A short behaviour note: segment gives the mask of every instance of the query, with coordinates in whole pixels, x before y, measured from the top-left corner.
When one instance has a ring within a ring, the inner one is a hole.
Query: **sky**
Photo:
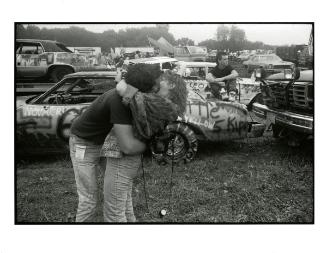
[[[246,34],[246,38],[250,41],[260,41],[266,44],[273,45],[308,44],[311,28],[311,24],[234,24],[238,27],[244,30]],[[176,39],[186,37],[194,40],[196,44],[204,40],[214,38],[218,24],[170,24],[169,28],[169,32],[173,34]],[[106,30],[112,29],[116,30],[129,28],[152,27],[156,24],[74,24],[74,26],[84,27],[86,29],[93,32],[100,33]],[[39,24],[38,27],[43,28],[67,28],[73,25],[71,24],[47,24],[45,25]],[[231,26],[231,24],[227,24],[227,26]]]

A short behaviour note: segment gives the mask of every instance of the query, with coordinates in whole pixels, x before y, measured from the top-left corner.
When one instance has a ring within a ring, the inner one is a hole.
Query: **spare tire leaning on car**
[[[152,155],[156,162],[161,165],[171,164],[172,163],[177,164],[181,162],[189,162],[194,159],[197,152],[198,146],[198,142],[195,134],[191,128],[186,124],[179,122],[175,122],[168,125],[165,130],[164,133],[158,136],[154,137],[150,144]]]
[[[53,82],[58,82],[66,75],[72,73],[74,73],[74,71],[71,67],[63,66],[54,66],[50,71],[50,77]]]

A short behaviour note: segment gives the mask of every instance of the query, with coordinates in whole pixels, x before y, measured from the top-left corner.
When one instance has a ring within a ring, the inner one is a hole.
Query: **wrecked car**
[[[163,56],[156,56],[158,57],[141,58],[129,60],[129,64],[131,65],[143,63],[144,64],[156,64],[160,66],[160,68],[162,71],[171,70],[176,67],[176,63],[179,61],[174,58]]]
[[[253,103],[253,111],[257,116],[266,120],[267,127],[271,127],[273,132],[273,136],[277,138],[283,137],[287,138],[289,146],[298,146],[304,139],[313,138],[314,131],[313,130],[314,122],[313,118],[314,110],[314,94],[313,71],[311,70],[300,71],[300,68],[284,70],[284,73],[279,73],[265,78],[265,72],[261,69],[256,70],[256,76],[261,82],[262,103]]]
[[[27,154],[34,153],[39,154],[48,151],[52,151],[59,150],[63,151],[68,149],[68,141],[70,133],[70,127],[74,119],[84,111],[90,104],[94,100],[101,94],[106,91],[115,87],[115,76],[107,72],[80,72],[67,75],[59,82],[43,94],[37,96],[23,97],[17,97],[16,102],[16,150],[18,154]],[[175,159],[192,160],[197,152],[198,140],[222,141],[245,138],[262,134],[265,126],[248,120],[248,112],[245,106],[238,103],[220,101],[214,98],[207,99],[190,89],[188,96],[186,112],[183,117],[178,119],[175,123],[168,125],[168,129],[177,135],[173,142]],[[172,150],[170,147],[165,153],[168,157],[172,155]]]
[[[267,74],[272,74],[282,72],[285,70],[283,69],[289,69],[294,67],[295,65],[294,63],[286,61],[284,61],[279,57],[275,54],[257,54],[252,56],[247,60],[243,62],[244,67],[248,70],[248,73],[252,73],[255,69],[262,67],[265,69]]]
[[[27,39],[17,39],[15,43],[16,59],[16,73],[18,79],[38,79],[42,78],[56,82],[60,81],[65,75],[79,71],[102,70],[106,70],[107,66],[96,66],[93,60],[82,54],[74,53],[67,48],[64,44],[54,41],[49,40]]]
[[[210,62],[186,62],[180,61],[175,64],[177,65],[174,69],[174,71],[183,77],[187,84],[187,87],[201,94],[205,97],[212,95],[208,88],[208,83],[205,79],[207,74],[216,66],[216,63]],[[236,99],[239,103],[247,105],[247,110],[252,110],[253,103],[257,101],[261,101],[260,87],[260,83],[253,78],[237,78],[235,81],[238,92],[236,95]]]

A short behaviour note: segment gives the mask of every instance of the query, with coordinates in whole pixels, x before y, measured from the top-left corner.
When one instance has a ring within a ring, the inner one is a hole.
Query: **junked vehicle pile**
[[[73,120],[86,109],[91,102],[104,91],[115,87],[114,76],[109,72],[80,72],[64,76],[63,80],[56,84],[43,94],[35,96],[17,98],[17,109],[16,113],[17,133],[16,137],[17,151],[21,151],[27,153],[61,150],[66,149],[70,126]],[[213,98],[207,99],[191,89],[190,88],[187,103],[187,108],[184,117],[178,120],[172,129],[177,132],[176,147],[174,156],[188,160],[192,159],[197,152],[197,140],[206,140],[217,141],[239,139],[244,138],[251,134],[251,131],[263,129],[263,126],[255,122],[248,122],[248,112],[245,105],[234,102],[223,101]],[[168,149],[167,154],[172,154]],[[181,151],[183,154],[176,154]]]
[[[272,123],[272,127],[275,137],[290,132],[281,119],[282,113],[289,121],[300,118],[293,111],[291,115],[279,112],[273,117],[272,109],[267,104],[269,94],[274,94],[275,104],[279,102],[285,110],[289,110],[290,106],[295,106],[303,111],[313,109],[313,97],[303,100],[301,96],[313,93],[312,77],[304,86],[299,84],[303,78],[296,81],[292,79],[294,83],[282,82],[276,83],[287,69],[281,74],[273,75],[269,79],[237,78],[236,82],[238,91],[234,100],[223,101],[213,97],[208,87],[208,83],[205,79],[207,74],[217,65],[212,62],[183,62],[170,57],[153,57],[129,60],[127,64],[159,64],[162,70],[172,70],[182,76],[186,82],[189,90],[186,113],[180,119],[166,128],[177,133],[174,142],[175,149],[173,154],[171,148],[166,151],[165,161],[173,156],[185,161],[192,160],[196,154],[199,140],[223,141],[261,136],[266,128],[264,124],[254,121],[249,115],[249,111],[254,110],[256,115]],[[107,90],[116,87],[115,77],[118,71],[104,71],[80,72],[61,76],[52,80],[64,78],[40,95],[17,97],[16,106],[16,122],[17,126],[16,141],[18,153],[24,153],[55,152],[59,150],[67,150],[67,143],[70,132],[70,127],[74,119],[83,112],[95,98]],[[32,45],[31,42],[21,41],[16,52],[23,53],[29,43],[37,49],[39,55],[34,57],[34,64],[30,64],[29,73],[24,75],[41,75],[40,68],[45,76],[54,72],[54,63],[58,63],[58,68],[69,67],[73,62],[78,63],[71,72],[78,70],[78,66],[86,66],[85,61],[71,53],[65,51],[65,47],[55,44],[59,48],[65,52],[48,53],[42,51],[45,44]],[[306,112],[305,124],[309,125],[305,132],[312,135],[313,116]],[[281,97],[284,91],[279,92],[282,85],[287,91],[287,97],[283,103]],[[18,61],[19,56],[17,60],[17,73],[19,77],[22,61]],[[270,81],[275,79],[273,86]],[[59,59],[65,59],[59,64]],[[33,57],[28,56],[29,62]],[[309,77],[305,73],[301,76]],[[28,66],[25,60],[24,67]],[[292,103],[288,98],[293,98]],[[292,129],[296,125],[292,123]]]

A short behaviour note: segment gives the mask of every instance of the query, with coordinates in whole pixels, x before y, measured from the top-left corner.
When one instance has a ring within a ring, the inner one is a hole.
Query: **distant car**
[[[159,65],[161,70],[165,71],[166,70],[171,70],[175,68],[178,61],[177,59],[169,57],[163,56],[159,56],[157,57],[141,58],[129,60],[129,64],[137,64],[141,63],[148,64],[157,64]]]
[[[266,72],[270,74],[277,73],[284,71],[284,69],[289,69],[295,67],[294,63],[290,62],[284,61],[279,57],[275,54],[256,54],[258,55],[254,55],[248,60],[243,62],[244,67],[247,68],[247,69],[249,73],[253,72],[256,68],[263,67],[266,71]]]
[[[241,62],[245,61],[250,59],[249,58],[253,56],[255,54],[244,53],[242,54],[241,54],[236,58]]]
[[[174,47],[174,58],[175,58],[180,61],[199,62],[205,62],[208,54],[207,55],[207,51],[202,47],[196,46],[183,46],[179,47]]]
[[[189,79],[197,79],[201,80],[205,79],[206,75],[216,66],[216,63],[210,62],[190,62],[180,61],[176,63],[176,67],[174,69],[175,72],[179,74],[183,77]]]
[[[72,123],[77,116],[84,112],[87,107],[100,95],[104,92],[115,87],[114,75],[112,75],[108,72],[80,72],[67,75],[59,82],[47,91],[39,96],[23,97],[16,98],[16,150],[18,154],[30,154],[32,153],[41,154],[46,152],[67,151],[68,147],[67,143],[70,133],[70,128]],[[187,105],[185,115],[175,123],[168,126],[177,136],[175,142],[174,157],[185,157],[185,159],[192,159],[197,151],[197,141],[202,140],[219,141],[245,138],[259,129],[260,124],[253,122],[248,122],[248,112],[245,106],[238,103],[220,101],[214,98],[206,99],[194,91],[190,90],[188,94]],[[166,152],[171,154],[171,149]]]
[[[86,55],[74,53],[68,49],[65,45],[59,42],[49,40],[27,39],[17,39],[15,47],[16,53],[16,73],[18,79],[32,79],[45,78],[50,81],[57,82],[61,80],[65,75],[79,71],[94,70],[99,70],[101,69],[106,70],[106,66],[96,66],[91,59],[88,59]]]

